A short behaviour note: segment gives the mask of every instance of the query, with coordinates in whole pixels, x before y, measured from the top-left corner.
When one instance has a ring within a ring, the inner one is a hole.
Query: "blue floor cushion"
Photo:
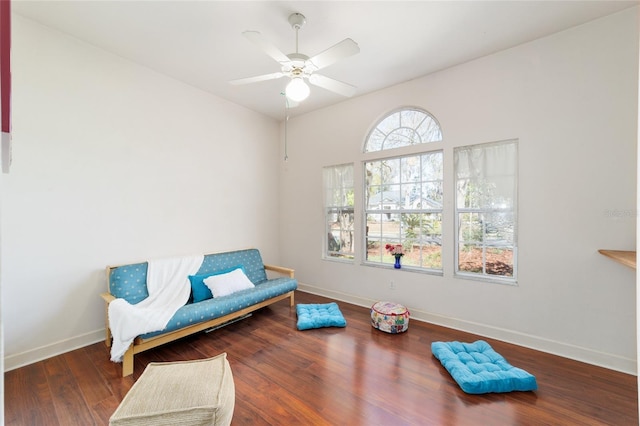
[[[296,310],[298,319],[297,326],[298,330],[303,330],[327,327],[346,327],[346,322],[336,302],[333,302],[325,304],[296,304]]]
[[[458,384],[464,392],[471,394],[496,393],[516,391],[532,391],[537,389],[537,383],[534,376],[523,370],[512,366],[485,341],[479,340],[473,343],[449,342],[433,342],[431,347],[433,355],[438,359]]]

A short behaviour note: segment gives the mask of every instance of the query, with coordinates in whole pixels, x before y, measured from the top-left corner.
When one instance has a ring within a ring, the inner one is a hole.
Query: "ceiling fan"
[[[233,80],[229,83],[236,85],[258,82],[286,77],[290,78],[285,91],[287,98],[296,102],[300,102],[308,97],[310,90],[305,80],[314,85],[350,98],[355,93],[356,87],[346,83],[324,76],[315,72],[331,65],[341,59],[357,54],[360,50],[357,43],[348,38],[312,57],[303,54],[298,52],[298,31],[306,22],[306,18],[301,13],[294,13],[289,16],[288,20],[296,34],[296,52],[286,55],[272,44],[263,38],[258,31],[244,31],[243,35],[281,65],[281,71],[263,75]]]

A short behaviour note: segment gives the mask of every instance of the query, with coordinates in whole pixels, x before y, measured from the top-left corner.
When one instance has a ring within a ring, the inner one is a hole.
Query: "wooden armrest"
[[[268,270],[276,272],[287,275],[291,278],[294,278],[294,269],[279,266],[271,265],[267,265],[265,264],[264,266],[266,270]]]
[[[100,293],[100,297],[106,302],[105,309],[105,345],[110,348],[111,342],[112,337],[110,327],[109,329],[109,324],[108,309],[109,305],[112,301],[116,299],[116,298],[108,292]]]
[[[114,297],[114,296],[109,293],[102,293],[101,292],[100,297],[102,297],[105,302],[109,303],[117,298]]]

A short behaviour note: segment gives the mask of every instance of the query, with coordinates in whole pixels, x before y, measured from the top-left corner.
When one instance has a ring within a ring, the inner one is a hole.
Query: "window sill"
[[[405,271],[430,275],[439,276],[443,276],[443,270],[434,270],[415,267],[402,265],[399,271]],[[396,270],[392,264],[388,263],[379,263],[362,261],[361,266],[371,267],[385,269]]]
[[[517,286],[517,279],[511,278],[512,277],[507,278],[493,277],[484,275],[480,275],[469,273],[454,272],[454,278],[483,282],[499,284],[514,286]]]
[[[322,258],[322,260],[327,261],[339,263],[348,264],[354,264],[354,259],[335,257],[326,256]]]

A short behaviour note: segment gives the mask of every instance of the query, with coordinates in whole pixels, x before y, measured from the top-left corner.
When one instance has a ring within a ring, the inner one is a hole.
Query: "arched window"
[[[403,263],[406,267],[442,273],[442,221],[443,199],[443,153],[441,148],[422,145],[418,152],[400,156],[381,153],[379,157],[364,162],[365,199],[364,206],[366,262],[376,264],[393,264],[396,257],[385,248],[402,246],[404,252]],[[442,134],[439,124],[433,116],[421,109],[410,107],[394,111],[378,122],[368,136],[365,145],[365,152],[375,152],[442,141]]]
[[[417,108],[403,108],[388,115],[380,121],[370,133],[367,138],[365,145],[365,152],[372,152],[432,142],[437,142],[442,140],[442,134],[440,126],[436,119],[432,115],[425,111]]]

